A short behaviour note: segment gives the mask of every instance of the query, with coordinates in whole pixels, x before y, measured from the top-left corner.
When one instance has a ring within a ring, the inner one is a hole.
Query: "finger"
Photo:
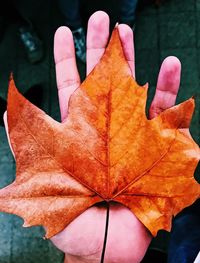
[[[125,24],[120,24],[118,27],[119,33],[123,48],[125,57],[129,65],[132,72],[133,77],[135,78],[135,60],[134,43],[134,38],[132,29],[127,25]]]
[[[11,145],[9,134],[8,129],[7,115],[7,111],[6,111],[3,116],[4,124],[5,128],[8,141],[9,145],[10,148],[13,155],[14,158],[15,156],[15,155]]]
[[[78,88],[80,84],[80,79],[77,68],[76,61],[73,37],[72,33],[69,28],[63,26],[58,28],[55,34],[54,41],[54,55],[56,70],[56,75],[58,91],[59,100],[61,115],[61,120],[63,121],[67,118],[68,102],[70,97],[74,90]]]
[[[175,105],[175,103],[179,88],[180,84],[181,70],[181,64],[177,57],[171,56],[165,59],[162,64],[159,75],[158,79],[157,86],[154,98],[150,107],[149,114],[150,120],[158,115],[163,111]]]
[[[106,48],[109,36],[109,17],[105,12],[101,11],[96,11],[90,18],[88,22],[87,37],[87,75],[91,72],[96,65],[97,64],[104,53],[105,49]]]

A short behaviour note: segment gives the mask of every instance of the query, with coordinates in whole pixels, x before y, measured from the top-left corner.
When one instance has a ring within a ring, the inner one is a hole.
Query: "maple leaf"
[[[16,158],[16,180],[10,185],[0,191],[0,210],[18,215],[24,218],[24,226],[43,225],[47,231],[46,237],[50,238],[62,230],[75,218],[91,206],[102,201],[114,201],[119,202],[129,208],[148,229],[155,236],[159,229],[170,230],[172,216],[195,201],[199,196],[200,186],[192,176],[200,158],[200,151],[198,145],[180,129],[189,127],[194,108],[194,102],[193,98],[167,110],[152,120],[148,120],[145,113],[147,94],[147,86],[140,87],[132,77],[130,69],[125,59],[117,30],[115,30],[104,55],[100,62],[77,90],[73,94],[70,99],[67,120],[63,123],[58,123],[24,98],[17,90],[13,80],[10,81],[8,99],[8,121],[10,141]]]

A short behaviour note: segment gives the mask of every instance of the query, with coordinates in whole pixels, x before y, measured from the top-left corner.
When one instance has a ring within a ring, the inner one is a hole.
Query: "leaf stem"
[[[104,236],[104,240],[102,252],[101,257],[100,263],[104,263],[104,259],[106,247],[108,233],[109,217],[109,211],[110,205],[109,207],[109,202],[106,202],[107,209],[106,218],[105,232]]]

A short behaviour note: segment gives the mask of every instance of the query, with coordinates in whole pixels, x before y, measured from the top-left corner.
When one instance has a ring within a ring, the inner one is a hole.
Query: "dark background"
[[[181,60],[182,66],[182,75],[181,86],[177,102],[180,102],[194,95],[195,95],[197,105],[194,117],[192,123],[191,131],[195,140],[200,143],[199,115],[200,103],[200,0],[166,0],[158,7],[150,1],[140,1],[137,13],[137,17],[135,35],[136,59],[136,72],[137,80],[141,85],[148,81],[150,85],[149,92],[149,102],[152,98],[155,90],[159,68],[163,59],[169,55],[175,55]],[[51,0],[47,1],[18,1],[22,11],[30,15],[37,31],[44,43],[45,51],[45,56],[42,62],[35,65],[31,65],[26,58],[24,49],[17,34],[17,24],[11,23],[7,28],[3,39],[0,43],[0,97],[6,99],[9,74],[12,70],[18,89],[30,97],[39,106],[55,118],[59,120],[59,112],[56,88],[53,53],[53,38],[56,28],[63,24],[63,18],[58,8],[56,1]],[[59,251],[52,246],[51,242],[42,240],[44,232],[41,227],[27,228],[21,228],[23,220],[13,215],[0,213],[0,263],[34,263],[43,262],[47,263],[62,262],[64,256]],[[0,186],[1,188],[14,181],[15,167],[14,162],[9,149],[4,128],[0,126]],[[118,7],[120,4],[120,0],[100,0],[96,1],[88,0],[84,10],[82,10],[85,25],[89,16],[96,10],[106,10],[112,19],[111,27],[117,22],[118,12]],[[150,246],[158,251],[166,252],[168,243],[169,234],[162,231]],[[79,62],[78,64],[83,80],[85,75],[85,66]],[[0,123],[5,105],[1,100],[0,109]],[[160,258],[159,262],[164,263],[166,260]],[[34,91],[30,95],[30,88]]]

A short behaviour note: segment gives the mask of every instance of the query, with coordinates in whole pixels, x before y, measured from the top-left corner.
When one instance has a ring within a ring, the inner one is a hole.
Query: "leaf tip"
[[[191,98],[184,102],[183,101],[184,107],[185,117],[185,121],[181,128],[183,127],[184,128],[189,128],[192,118],[195,108],[195,101],[194,97],[191,97]]]
[[[118,21],[115,25],[115,28],[118,28],[119,24],[119,23]]]
[[[9,81],[13,80],[14,79],[13,72],[11,70],[9,77]]]
[[[192,104],[193,112],[194,110],[196,105],[197,97],[198,96],[194,95],[189,99],[191,106]]]
[[[119,25],[120,24],[116,23],[115,27],[111,35],[110,40],[107,47],[106,52],[106,53],[110,53],[110,55],[115,55],[115,59],[116,59],[116,55],[119,54],[123,53],[123,52],[120,36],[118,27]],[[113,50],[118,50],[118,52],[114,52]]]
[[[45,227],[46,232],[44,236],[43,237],[44,240],[47,240],[53,237],[55,234],[53,234],[46,228]]]
[[[17,90],[13,76],[12,72],[10,75],[8,89],[8,101],[9,99],[12,95],[14,92],[16,95]]]
[[[147,82],[144,86],[143,84],[143,88],[147,90],[148,92],[149,87],[149,83]]]
[[[25,220],[22,226],[25,228],[32,226],[26,221]]]
[[[191,122],[195,107],[195,102],[193,97],[189,99],[164,111],[159,115],[160,117],[168,123],[174,128],[182,129],[185,128],[189,128]]]

